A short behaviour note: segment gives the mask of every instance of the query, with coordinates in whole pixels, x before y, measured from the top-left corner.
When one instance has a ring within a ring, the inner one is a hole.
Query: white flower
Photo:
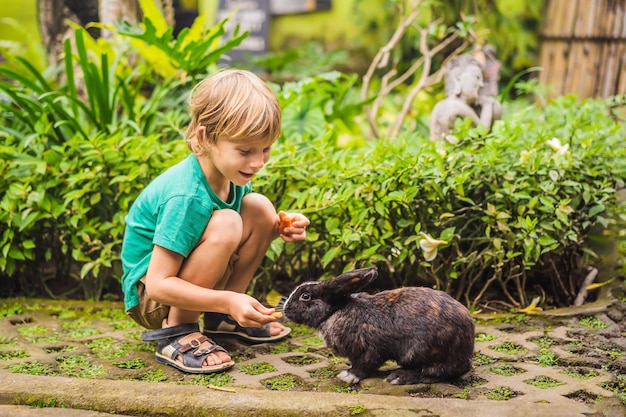
[[[443,244],[447,244],[447,242],[442,240],[435,239],[428,235],[424,233],[419,234],[424,238],[419,241],[420,247],[424,253],[425,261],[431,261],[435,259],[437,255],[437,249],[439,245]]]
[[[553,155],[553,158],[558,158],[562,156],[566,153],[568,152],[569,146],[570,145],[562,145],[559,139],[555,137],[552,138],[552,139],[546,142],[552,149],[555,153],[555,155]]]

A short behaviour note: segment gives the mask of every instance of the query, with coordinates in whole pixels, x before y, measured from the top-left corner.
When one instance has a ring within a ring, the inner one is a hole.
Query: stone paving
[[[626,302],[615,300],[592,304],[576,310],[560,310],[541,315],[478,316],[474,369],[457,382],[392,387],[384,381],[385,373],[395,365],[390,363],[356,387],[350,387],[333,376],[350,365],[342,358],[334,357],[315,334],[305,327],[296,326],[288,340],[274,344],[247,345],[232,339],[218,340],[233,355],[238,365],[226,373],[203,376],[184,374],[171,367],[159,364],[153,359],[154,345],[140,342],[141,329],[125,317],[120,303],[55,302],[48,300],[0,300],[4,317],[0,318],[0,416],[46,416],[65,406],[67,416],[100,417],[105,413],[133,416],[354,416],[527,416],[530,411],[535,416],[625,417],[626,333],[622,319],[626,313]]]

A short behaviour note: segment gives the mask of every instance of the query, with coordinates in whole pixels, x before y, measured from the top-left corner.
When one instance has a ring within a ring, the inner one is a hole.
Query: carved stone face
[[[483,77],[481,69],[478,66],[470,65],[463,69],[457,80],[457,91],[460,91],[459,97],[469,104],[473,104],[479,96],[480,89],[483,87]]]

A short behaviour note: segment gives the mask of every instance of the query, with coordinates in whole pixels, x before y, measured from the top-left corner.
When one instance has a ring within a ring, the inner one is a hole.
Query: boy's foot
[[[158,362],[170,365],[184,372],[204,374],[222,371],[231,368],[235,364],[226,350],[207,337],[201,334],[198,323],[189,323],[165,328],[143,333],[142,340],[147,341],[157,341],[156,358]]]
[[[264,326],[259,328],[249,327],[241,327],[233,318],[228,315],[220,313],[204,313],[204,321],[203,334],[210,336],[234,336],[251,343],[255,343],[272,342],[280,340],[286,337],[291,332],[291,328],[284,326],[277,322],[268,323]]]

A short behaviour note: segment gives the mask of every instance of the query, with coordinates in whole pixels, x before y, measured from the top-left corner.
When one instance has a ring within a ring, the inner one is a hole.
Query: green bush
[[[457,143],[434,143],[410,132],[391,142],[374,142],[359,148],[341,148],[331,128],[317,137],[287,137],[276,150],[265,177],[256,180],[257,187],[275,198],[278,208],[301,210],[311,218],[308,243],[293,246],[275,242],[265,264],[267,276],[285,275],[297,280],[334,275],[352,267],[376,264],[383,270],[380,286],[427,285],[447,291],[473,307],[495,295],[504,295],[504,302],[516,307],[526,306],[534,294],[546,295],[545,302],[554,305],[569,305],[581,284],[575,281],[584,265],[598,260],[583,254],[588,250],[584,242],[594,224],[609,227],[621,213],[615,191],[626,179],[626,150],[622,145],[624,125],[610,116],[612,101],[592,100],[579,101],[572,97],[561,97],[542,108],[533,104],[515,112],[496,124],[491,134],[458,122],[456,131]],[[419,245],[426,237],[441,240],[436,257],[430,262]]]

